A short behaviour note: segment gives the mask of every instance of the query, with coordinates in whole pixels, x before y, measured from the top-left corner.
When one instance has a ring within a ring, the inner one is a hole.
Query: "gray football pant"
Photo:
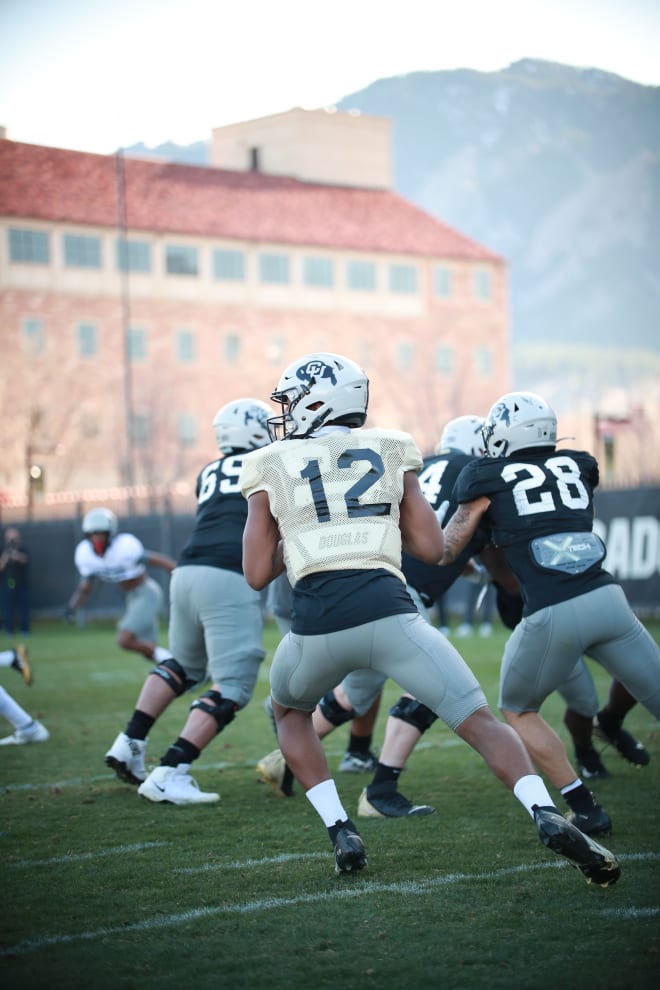
[[[321,697],[343,680],[360,662],[362,668],[392,679],[405,691],[424,703],[453,730],[476,710],[487,705],[487,700],[476,678],[460,655],[446,637],[416,612],[391,616],[348,629],[324,634],[302,636],[289,632],[277,647],[270,672],[271,693],[275,701],[286,707],[312,712]]]
[[[660,649],[646,629],[634,615],[620,586],[610,584],[574,598],[540,610],[522,619],[506,643],[501,669],[499,707],[513,712],[538,711],[546,698],[566,681],[584,652],[600,663],[612,677],[622,682],[629,692],[656,717],[660,719]]]

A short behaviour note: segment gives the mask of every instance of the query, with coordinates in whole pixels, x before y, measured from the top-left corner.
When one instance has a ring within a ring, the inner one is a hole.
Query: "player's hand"
[[[76,621],[76,610],[71,607],[67,605],[64,609],[62,615],[62,620],[70,624],[74,624]]]

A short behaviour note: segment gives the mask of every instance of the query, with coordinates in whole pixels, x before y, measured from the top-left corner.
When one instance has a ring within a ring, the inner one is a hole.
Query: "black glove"
[[[64,610],[62,616],[63,621],[68,622],[66,623],[74,624],[76,620],[76,611],[71,606],[67,605]]]

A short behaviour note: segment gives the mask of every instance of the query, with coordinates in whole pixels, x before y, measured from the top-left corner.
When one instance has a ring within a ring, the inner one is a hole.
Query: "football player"
[[[190,766],[217,734],[224,730],[250,701],[265,652],[262,641],[263,611],[262,596],[249,587],[242,574],[242,536],[248,507],[240,491],[239,480],[244,454],[269,442],[267,420],[274,410],[257,399],[247,398],[229,402],[218,410],[212,424],[220,456],[205,466],[196,478],[197,508],[194,530],[181,552],[170,585],[169,657],[160,661],[147,677],[125,731],[120,733],[104,759],[126,783],[138,784],[138,795],[154,802],[182,805],[217,802],[219,794],[201,791],[190,773]],[[156,768],[146,775],[145,760],[148,732],[172,701],[206,679],[207,671],[212,685],[193,703],[180,735],[165,752]]]
[[[283,410],[267,424],[273,443],[245,456],[240,486],[249,503],[243,542],[243,569],[248,583],[259,591],[286,568],[293,588],[292,628],[277,647],[270,671],[271,696],[282,753],[328,831],[338,873],[359,870],[366,866],[366,852],[359,833],[344,809],[311,717],[318,700],[354,668],[355,660],[397,681],[412,696],[419,699],[481,755],[490,769],[514,794],[534,820],[541,842],[568,860],[589,880],[605,887],[618,879],[620,869],[614,855],[566,820],[556,809],[519,736],[492,713],[479,683],[451,643],[421,616],[407,591],[401,567],[401,547],[431,564],[443,554],[443,534],[435,513],[421,491],[417,475],[423,460],[410,435],[396,430],[365,429],[369,387],[367,376],[351,359],[325,352],[304,356],[285,369],[271,397]]]
[[[175,562],[171,557],[146,549],[138,538],[130,533],[118,532],[118,521],[114,511],[104,507],[89,510],[84,517],[82,527],[84,538],[76,547],[74,561],[80,576],[80,581],[65,610],[65,617],[72,621],[76,610],[86,605],[96,580],[119,585],[125,596],[125,610],[118,624],[117,643],[122,649],[140,654],[149,662],[159,661],[171,655],[166,648],[158,646],[158,615],[162,609],[164,597],[161,587],[147,572],[147,566],[162,568],[169,573],[175,568]]]
[[[619,584],[603,566],[605,547],[593,531],[593,493],[599,482],[598,464],[589,452],[557,448],[557,417],[544,398],[531,392],[508,392],[492,406],[483,429],[485,457],[470,462],[458,476],[454,493],[459,506],[444,532],[445,545],[440,564],[454,564],[478,527],[485,525],[518,580],[523,600],[523,615],[507,642],[501,667],[499,705],[508,723],[518,732],[532,758],[568,800],[587,791],[574,774],[561,740],[540,715],[541,704],[572,672],[584,652],[600,664],[655,716],[660,718],[660,649],[632,611]]]

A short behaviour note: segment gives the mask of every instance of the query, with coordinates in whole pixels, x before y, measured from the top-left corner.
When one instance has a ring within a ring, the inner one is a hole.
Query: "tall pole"
[[[123,374],[126,446],[125,475],[126,482],[129,487],[133,486],[135,481],[134,466],[134,428],[132,372],[130,348],[130,301],[125,184],[125,173],[123,149],[119,149],[116,154],[117,219],[120,243],[119,253],[121,313],[123,352]],[[132,494],[128,498],[129,509],[132,509]]]

